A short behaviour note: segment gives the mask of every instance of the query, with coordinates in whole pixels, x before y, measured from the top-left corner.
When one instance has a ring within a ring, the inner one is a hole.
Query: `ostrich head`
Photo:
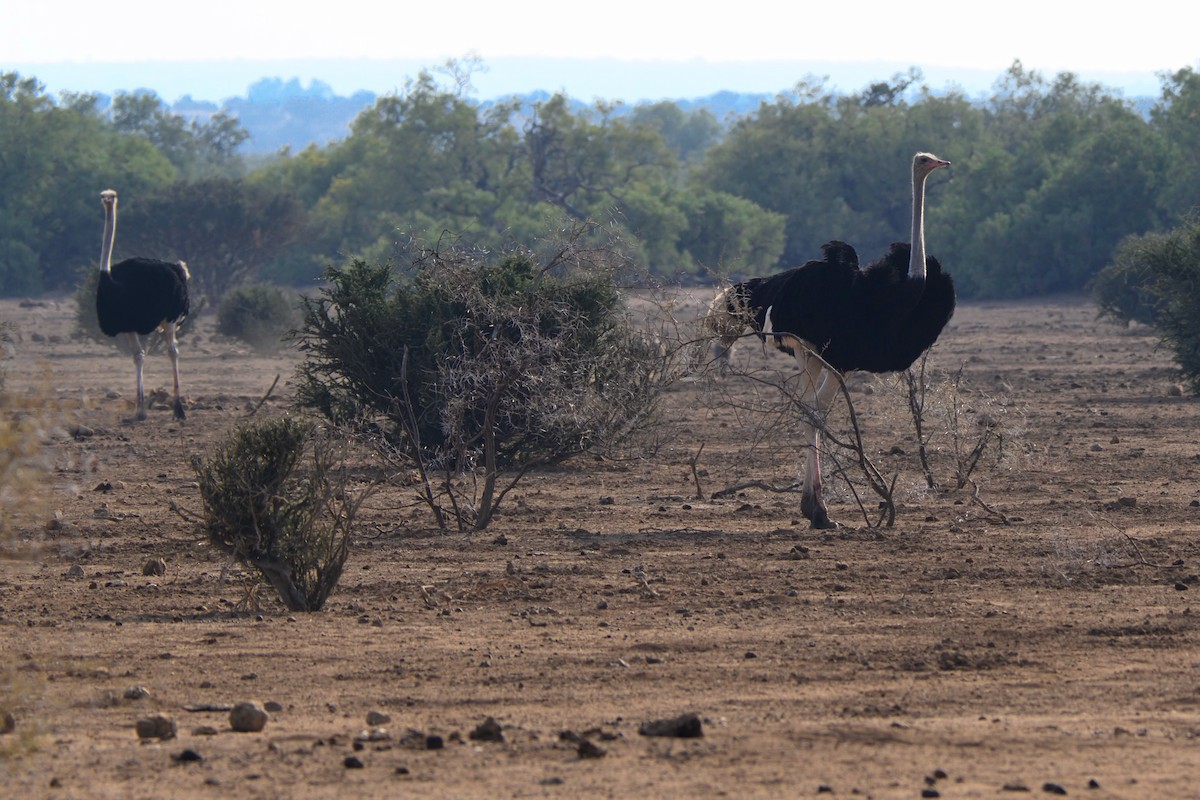
[[[107,209],[115,207],[117,203],[117,192],[112,189],[106,189],[101,192],[100,195],[102,205]]]
[[[931,153],[925,152],[919,152],[915,154],[913,161],[913,171],[914,179],[922,180],[938,168],[949,166],[951,162],[939,158]]]

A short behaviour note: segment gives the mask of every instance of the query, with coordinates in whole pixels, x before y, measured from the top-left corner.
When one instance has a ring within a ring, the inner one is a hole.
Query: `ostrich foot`
[[[186,415],[182,399],[177,397],[174,406],[174,419],[179,420],[186,420]]]
[[[801,503],[801,510],[804,516],[809,519],[812,528],[826,530],[838,528],[838,524],[830,519],[824,503],[818,498],[812,495],[803,495]]]

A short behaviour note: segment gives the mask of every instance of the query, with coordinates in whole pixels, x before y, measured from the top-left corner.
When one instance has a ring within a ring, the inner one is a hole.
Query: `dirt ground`
[[[175,423],[165,405],[131,424],[132,362],[113,348],[70,338],[70,301],[0,302],[0,318],[16,326],[12,357],[2,362],[10,392],[46,399],[59,425],[46,445],[54,467],[19,539],[33,556],[0,564],[0,703],[9,705],[17,727],[0,737],[0,795],[17,798],[632,797],[1020,797],[1022,791],[1102,798],[1200,797],[1200,406],[1178,388],[1168,355],[1149,332],[1104,324],[1082,299],[1017,304],[963,304],[930,358],[933,371],[962,370],[960,440],[970,445],[983,413],[1000,423],[1005,442],[976,468],[974,489],[929,491],[895,379],[851,380],[870,455],[898,483],[895,527],[868,528],[852,497],[827,477],[836,531],[814,531],[800,518],[798,494],[749,487],[714,500],[718,491],[748,480],[786,487],[804,455],[793,435],[774,433],[735,401],[748,382],[730,377],[721,403],[703,381],[684,381],[668,395],[670,419],[658,451],[642,458],[582,459],[526,477],[491,528],[478,534],[438,533],[402,487],[373,497],[342,580],[322,613],[289,614],[265,590],[256,609],[245,604],[256,578],[217,555],[187,519],[201,510],[189,457],[208,451],[281,380],[258,414],[285,409],[295,354],[257,355],[212,333],[212,318],[200,318],[181,342],[188,420]],[[231,731],[228,707],[243,700],[273,704],[261,733]],[[696,713],[702,737],[641,736],[643,723]],[[134,723],[159,712],[176,720],[177,738],[138,740]],[[738,363],[791,371],[794,361],[740,344]],[[934,438],[936,477],[950,482],[951,426]],[[169,361],[151,354],[146,384],[170,387]],[[489,716],[501,737],[472,738]],[[143,565],[164,558],[165,575],[143,575]],[[391,720],[368,725],[373,710]]]

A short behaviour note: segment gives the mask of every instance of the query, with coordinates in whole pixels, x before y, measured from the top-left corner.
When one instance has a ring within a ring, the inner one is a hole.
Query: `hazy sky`
[[[712,4],[620,0],[569,3],[561,0],[464,0],[421,3],[350,0],[317,3],[306,0],[214,0],[184,4],[152,0],[0,0],[0,70],[66,62],[109,63],[215,60],[354,59],[414,59],[432,65],[473,52],[484,60],[520,56],[714,62],[886,62],[925,68],[976,68],[998,75],[1017,58],[1028,68],[1048,72],[1131,71],[1154,72],[1200,65],[1200,4],[1175,0],[1142,0],[1103,11],[1101,5],[1044,0],[1012,0],[988,5],[940,0],[908,3],[856,0],[813,2],[753,0]]]

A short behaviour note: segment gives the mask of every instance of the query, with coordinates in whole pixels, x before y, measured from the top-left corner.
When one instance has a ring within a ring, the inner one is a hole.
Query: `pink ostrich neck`
[[[913,184],[912,223],[909,274],[909,278],[924,280],[926,276],[926,262],[923,220],[923,214],[925,183],[928,173],[920,174],[914,167],[913,176]]]
[[[105,203],[105,219],[100,266],[101,272],[109,272],[111,267],[111,261],[115,238],[116,216],[116,199],[111,203]]]

